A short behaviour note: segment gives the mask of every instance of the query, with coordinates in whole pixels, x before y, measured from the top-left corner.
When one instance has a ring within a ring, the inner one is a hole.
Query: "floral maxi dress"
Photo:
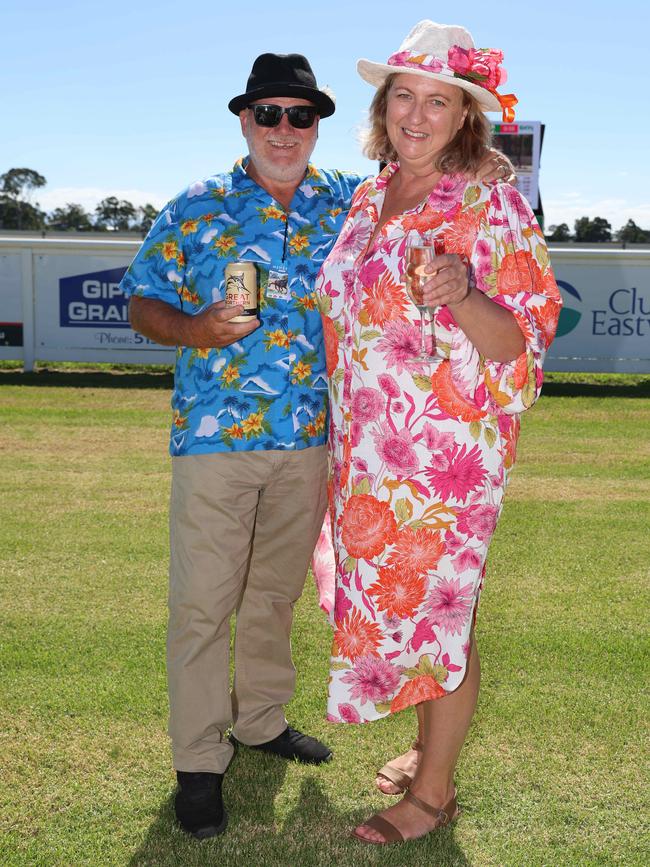
[[[514,463],[520,413],[534,403],[541,389],[543,357],[555,333],[561,302],[541,231],[524,198],[509,184],[477,184],[460,175],[445,175],[422,205],[388,221],[368,246],[382,208],[386,186],[399,167],[395,162],[358,188],[342,233],[323,266],[317,282],[325,335],[331,406],[329,495],[336,560],[336,588],[328,718],[334,721],[365,722],[456,690],[464,678],[474,612],[478,601],[488,547],[500,513],[509,470]],[[419,347],[419,313],[407,296],[402,280],[407,233],[433,229],[444,237],[446,252],[459,254],[469,263],[470,285],[514,313],[525,338],[526,350],[514,362],[495,362],[481,356],[444,306],[435,311],[434,329],[441,359],[429,365],[414,360]]]

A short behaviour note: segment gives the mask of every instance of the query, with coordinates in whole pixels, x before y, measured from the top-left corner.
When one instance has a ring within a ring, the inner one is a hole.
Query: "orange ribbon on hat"
[[[511,123],[515,118],[514,106],[518,103],[518,100],[514,94],[500,94],[495,90],[488,91],[499,101],[502,109],[502,119],[504,123]]]

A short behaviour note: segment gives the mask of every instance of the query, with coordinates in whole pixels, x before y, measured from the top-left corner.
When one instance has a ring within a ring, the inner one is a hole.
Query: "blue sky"
[[[586,215],[606,217],[616,229],[630,217],[650,229],[649,102],[650,83],[648,38],[650,19],[647,2],[566,0],[542,3],[470,2],[444,5],[407,0],[288,2],[211,3],[125,0],[0,0],[2,124],[0,139],[0,172],[24,165],[42,172],[49,184],[35,198],[47,210],[73,200],[90,209],[105,195],[118,195],[139,204],[150,201],[159,206],[193,180],[230,167],[245,150],[237,119],[225,108],[230,97],[243,92],[253,58],[264,51],[301,52],[309,56],[320,83],[330,85],[337,95],[337,114],[322,122],[314,163],[372,173],[375,166],[361,156],[356,137],[374,90],[356,75],[355,64],[359,56],[382,61],[397,48],[412,25],[424,18],[467,26],[479,46],[502,48],[509,77],[507,88],[519,96],[518,120],[540,120],[546,124],[540,183],[547,225]]]

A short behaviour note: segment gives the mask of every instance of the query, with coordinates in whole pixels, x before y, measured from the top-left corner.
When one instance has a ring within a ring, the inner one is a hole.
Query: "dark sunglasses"
[[[292,127],[299,129],[306,129],[312,126],[318,110],[313,106],[305,106],[299,105],[287,107],[286,108],[275,104],[256,104],[248,107],[253,111],[255,121],[257,125],[268,128],[277,126],[281,121],[283,115],[286,114],[289,122]]]

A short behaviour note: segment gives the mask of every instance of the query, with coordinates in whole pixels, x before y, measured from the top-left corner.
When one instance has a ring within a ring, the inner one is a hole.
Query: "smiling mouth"
[[[402,127],[402,132],[409,137],[414,138],[420,140],[427,138],[429,136],[425,133],[415,131],[405,127]]]
[[[290,149],[296,147],[298,143],[294,140],[290,141],[281,141],[277,140],[269,139],[268,144],[275,148],[284,149]]]

